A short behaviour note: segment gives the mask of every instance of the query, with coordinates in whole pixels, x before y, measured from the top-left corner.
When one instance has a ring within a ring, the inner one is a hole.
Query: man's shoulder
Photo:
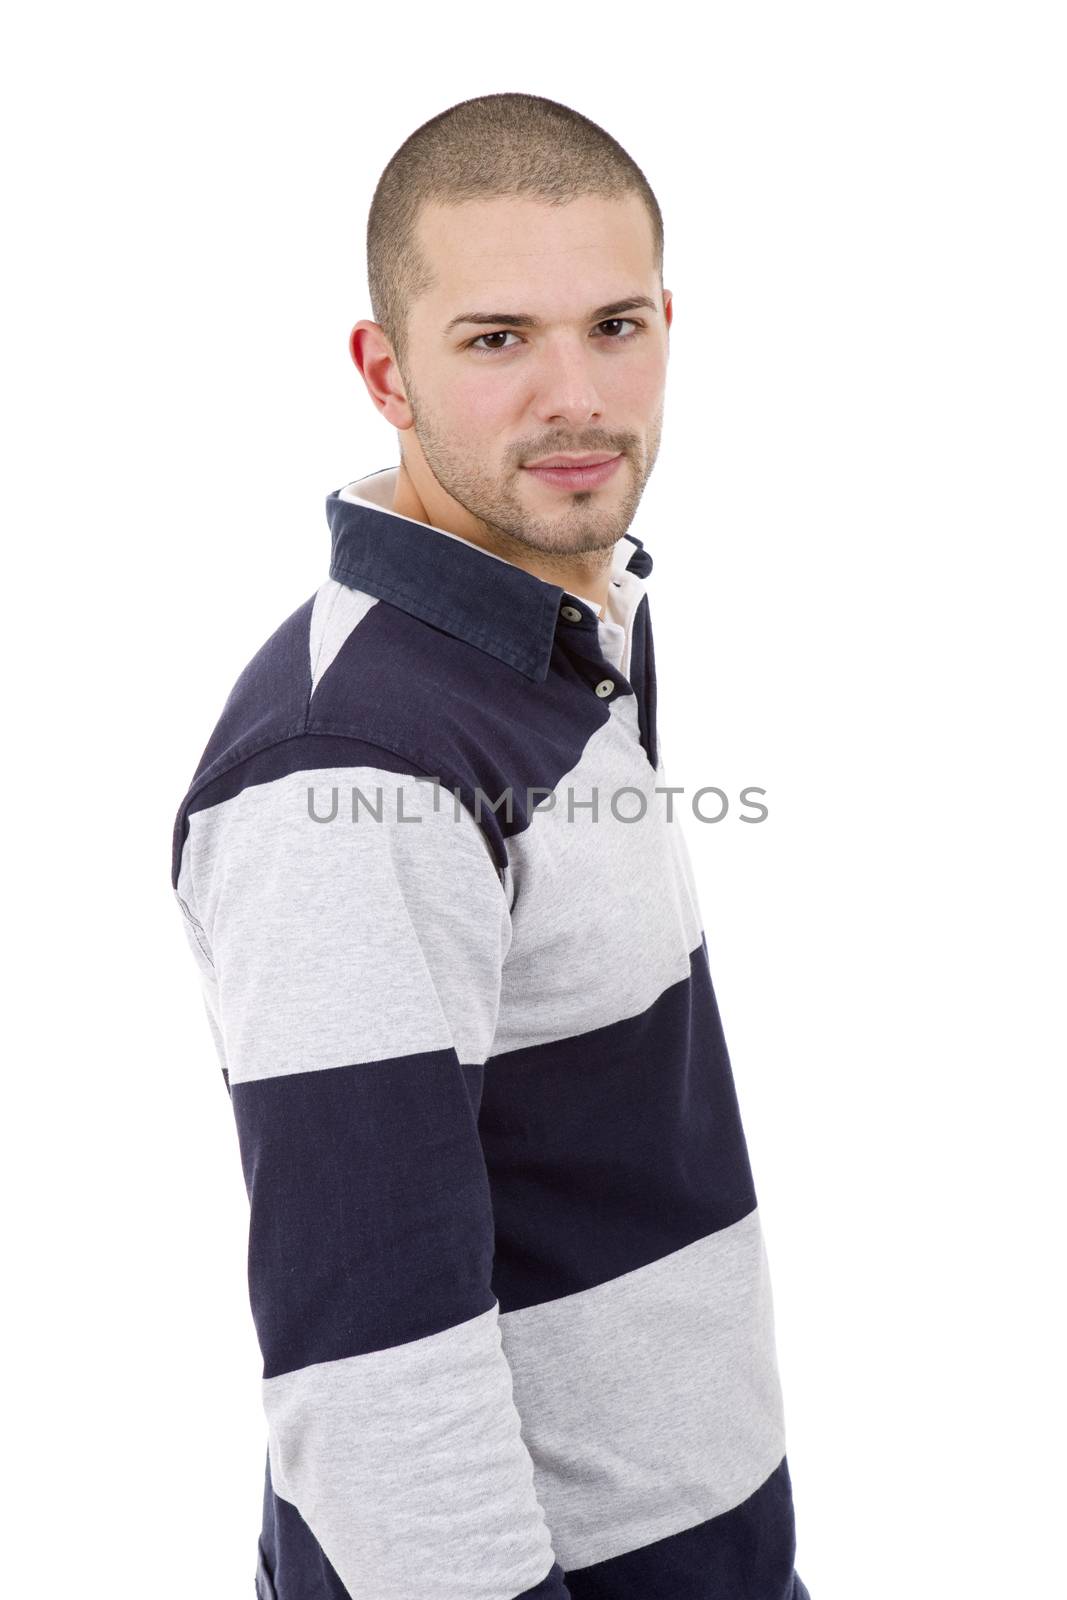
[[[478,664],[471,664],[469,647],[385,601],[329,578],[288,615],[261,644],[234,681],[182,799],[174,824],[173,869],[176,876],[190,814],[225,801],[247,787],[299,772],[364,765],[419,780],[429,775],[451,786],[464,776],[478,702],[475,679],[483,695],[492,693],[484,675],[488,658],[478,651]],[[464,759],[456,766],[461,743]]]
[[[280,622],[246,662],[232,684],[190,780],[186,798],[231,767],[270,744],[302,731],[306,717],[310,680],[308,645],[311,622],[319,591],[314,592]]]

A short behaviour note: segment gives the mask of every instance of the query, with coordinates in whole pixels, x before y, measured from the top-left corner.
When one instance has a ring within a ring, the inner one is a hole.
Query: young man
[[[381,175],[367,229],[373,320],[355,324],[350,349],[373,403],[400,437],[401,462],[329,493],[330,575],[268,639],[235,683],[177,815],[172,875],[234,1112],[250,1206],[249,1289],[261,1354],[268,1444],[255,1591],[268,1600],[809,1600],[799,1577],[768,1269],[755,1193],[692,874],[658,742],[646,548],[628,531],[659,448],[672,304],[662,285],[662,217],[642,172],[606,132],[554,101],[510,93],[463,102],[417,129]]]

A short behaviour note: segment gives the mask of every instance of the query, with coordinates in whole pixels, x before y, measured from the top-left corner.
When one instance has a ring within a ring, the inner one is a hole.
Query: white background
[[[768,821],[687,825],[770,1255],[802,1575],[816,1600],[970,1600],[1063,1594],[1063,854],[1062,677],[1065,393],[1064,54],[1056,6],[897,4],[636,8],[38,7],[8,26],[4,60],[5,647],[8,661],[6,1208],[6,1592],[187,1600],[251,1596],[266,1434],[245,1278],[246,1200],[232,1119],[169,879],[172,817],[234,677],[260,643],[327,575],[326,493],[397,458],[396,436],[375,412],[345,346],[367,300],[363,233],[374,184],[394,149],[424,119],[472,94],[519,89],[565,101],[611,130],[643,168],[663,208],[674,315],[663,449],[632,529],[650,548],[663,741],[673,783],[767,788]]]

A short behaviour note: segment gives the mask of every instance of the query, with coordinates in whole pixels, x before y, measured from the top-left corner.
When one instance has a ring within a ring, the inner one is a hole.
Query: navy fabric
[[[486,1071],[479,1126],[488,1164],[497,1235],[493,1282],[502,1310],[515,1310],[594,1287],[656,1260],[748,1215],[757,1201],[728,1057],[703,941],[692,957],[691,977],[667,989],[645,1013],[568,1039],[495,1055]],[[709,1042],[700,1053],[690,1050],[693,1038]]]
[[[251,1217],[248,1270],[251,1302],[264,1356],[264,1377],[420,1338],[491,1308],[492,1210],[484,1171],[470,1160],[470,1145],[476,1141],[476,1106],[483,1068],[461,1066],[445,1051],[311,1073],[282,1075],[233,1085],[232,1094]],[[430,1161],[438,1179],[429,1197],[419,1175]],[[378,1198],[372,1214],[363,1199],[367,1189]],[[330,1233],[322,1235],[322,1217],[331,1218]]]

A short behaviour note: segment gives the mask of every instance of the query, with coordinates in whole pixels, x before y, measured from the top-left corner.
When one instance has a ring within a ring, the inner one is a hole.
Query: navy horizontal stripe
[[[344,727],[407,752],[420,769],[439,778],[448,789],[458,788],[464,803],[475,814],[475,790],[483,795],[481,819],[499,865],[507,865],[503,841],[529,826],[528,790],[534,805],[576,765],[590,739],[610,719],[609,703],[634,695],[630,682],[601,656],[594,631],[562,625],[552,653],[553,672],[542,685],[486,665],[486,658],[463,641],[436,631],[388,604],[380,603],[355,627],[315,691],[306,725],[309,733],[341,731]],[[510,820],[503,804],[496,813],[487,808],[510,788],[513,798]],[[611,698],[597,697],[594,686],[608,677],[617,685]],[[405,683],[403,701],[397,701],[396,683]]]
[[[690,976],[670,987],[643,1013],[578,1036],[494,1056],[486,1063],[479,1126],[489,1172],[497,1238],[493,1286],[503,1312],[516,1310],[609,1281],[734,1223],[752,1211],[757,1201],[733,1078],[703,940],[691,957]]]
[[[321,769],[366,766],[383,769],[403,776],[420,775],[420,769],[409,758],[353,735],[301,734],[276,742],[226,771],[197,790],[187,806],[187,816],[234,797],[246,788],[302,771],[313,773]]]
[[[578,762],[589,740],[610,719],[609,702],[594,693],[595,684],[609,677],[616,685],[612,701],[634,695],[630,682],[601,656],[594,637],[577,627],[562,635],[552,654],[557,669],[543,686],[485,673],[485,658],[442,632],[438,635],[384,602],[373,607],[349,637],[310,698],[310,671],[305,675],[309,701],[299,712],[290,694],[285,722],[265,712],[274,679],[290,670],[292,618],[261,650],[256,672],[247,672],[206,752],[175,823],[172,844],[172,884],[177,884],[190,815],[239,793],[242,788],[295,771],[323,766],[368,764],[438,779],[480,822],[499,869],[507,868],[506,840],[529,827],[532,809]],[[646,752],[654,738],[644,698],[638,707]],[[244,714],[254,734],[236,736]],[[396,683],[405,682],[404,700],[397,700]],[[496,804],[510,791],[509,803]]]
[[[267,1378],[316,1362],[340,1359],[424,1337],[483,1313],[494,1303],[489,1284],[493,1250],[492,1209],[475,1126],[482,1067],[459,1064],[451,1051],[439,1052],[233,1083],[231,1094],[251,1215],[248,1266],[250,1300]]]
[[[236,679],[199,761],[175,820],[172,832],[171,886],[177,886],[183,850],[188,833],[188,815],[200,790],[222,774],[265,747],[303,731],[311,689],[311,673],[308,635],[315,598],[313,594],[289,615],[261,645]]]
[[[243,759],[267,743],[302,729],[311,687],[311,674],[308,635],[315,596],[311,596],[292,612],[263,643],[239,675],[227,697],[214,730],[198,762],[192,789],[212,780],[217,772]]]

